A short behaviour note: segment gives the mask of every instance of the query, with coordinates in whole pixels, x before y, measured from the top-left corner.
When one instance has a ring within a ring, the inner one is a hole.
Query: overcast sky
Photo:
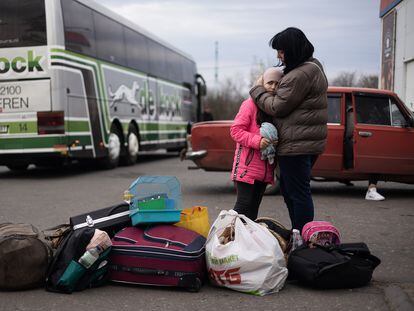
[[[315,56],[322,62],[330,80],[342,71],[356,71],[360,73],[378,74],[380,65],[380,51],[381,39],[380,35],[379,0],[255,0],[211,0],[207,1],[183,0],[100,0],[102,4],[130,20],[193,57],[197,64],[198,70],[206,79],[209,87],[214,86],[215,48],[215,41],[218,41],[219,51],[218,61],[219,67],[219,82],[228,77],[247,80],[250,70],[255,62],[261,60],[266,64],[277,64],[275,53],[268,45],[269,39],[278,32],[290,26],[301,28],[315,47]]]

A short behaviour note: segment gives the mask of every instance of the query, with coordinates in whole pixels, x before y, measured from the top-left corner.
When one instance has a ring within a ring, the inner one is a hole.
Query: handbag
[[[291,253],[288,263],[289,277],[296,280],[305,285],[316,288],[332,289],[341,288],[354,288],[364,286],[370,282],[374,269],[381,263],[380,259],[370,253],[369,249],[365,243],[345,243],[335,246],[325,247],[317,245],[312,248],[305,245],[298,248]]]
[[[210,227],[208,211],[207,207],[199,206],[192,206],[194,207],[183,209],[181,212],[180,221],[174,225],[185,228],[196,232],[205,237],[207,237]]]

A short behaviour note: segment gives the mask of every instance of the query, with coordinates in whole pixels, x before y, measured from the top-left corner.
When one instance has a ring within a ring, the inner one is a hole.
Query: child
[[[236,143],[236,147],[231,179],[235,182],[237,193],[237,199],[234,208],[235,211],[248,217],[253,220],[257,219],[259,205],[260,205],[267,184],[274,182],[274,171],[275,163],[271,164],[266,159],[262,160],[260,151],[269,146],[272,142],[260,135],[260,127],[263,122],[272,122],[270,117],[258,109],[251,98],[243,102],[230,129],[231,136]],[[266,70],[263,75],[263,85],[268,92],[274,93],[277,87],[279,81],[283,75],[282,69],[277,67],[273,67]]]

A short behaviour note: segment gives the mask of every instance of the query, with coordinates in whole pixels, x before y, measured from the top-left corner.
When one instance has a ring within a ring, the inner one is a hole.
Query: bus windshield
[[[44,0],[0,0],[0,48],[14,47],[38,46],[47,44],[46,33],[46,28],[45,5]]]

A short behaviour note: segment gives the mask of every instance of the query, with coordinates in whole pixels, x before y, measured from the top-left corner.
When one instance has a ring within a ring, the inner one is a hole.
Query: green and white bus
[[[14,170],[26,169],[29,164],[42,165],[74,159],[96,159],[108,168],[116,167],[121,162],[133,165],[140,150],[161,149],[179,150],[185,146],[189,124],[200,119],[200,101],[205,92],[204,79],[196,72],[196,65],[191,57],[118,15],[90,0],[0,0],[0,165],[5,165]]]

